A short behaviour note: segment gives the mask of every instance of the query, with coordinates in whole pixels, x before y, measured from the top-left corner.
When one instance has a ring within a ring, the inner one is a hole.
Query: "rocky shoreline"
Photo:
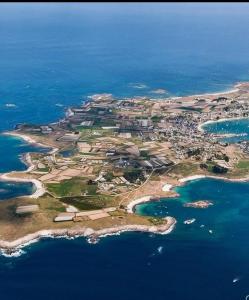
[[[145,232],[159,234],[168,234],[175,228],[176,220],[172,217],[167,217],[163,219],[167,222],[161,225],[153,225],[149,226],[145,225],[126,225],[100,229],[96,230],[88,227],[84,227],[75,229],[63,229],[43,230],[30,234],[20,238],[13,241],[0,240],[0,250],[3,255],[10,256],[16,256],[15,253],[26,246],[30,244],[38,241],[43,238],[56,238],[60,237],[69,238],[83,237],[95,239],[124,232]]]
[[[92,240],[109,235],[119,234],[122,232],[128,231],[149,232],[161,234],[166,234],[171,232],[176,224],[176,220],[172,217],[165,217],[165,224],[159,225],[129,225],[117,226],[95,230],[91,228],[85,227],[67,229],[41,230],[12,241],[0,240],[0,249],[3,254],[12,254],[29,244],[48,237],[54,238],[58,237],[73,238],[81,236],[85,237],[91,241]],[[28,197],[38,198],[46,192],[45,188],[42,183],[38,179],[19,178],[17,171],[15,177],[10,176],[12,172],[0,175],[0,180],[20,182],[32,182],[36,187],[36,192]],[[249,178],[231,179],[217,176],[199,175],[194,175],[188,177],[182,178],[173,184],[165,183],[161,190],[164,192],[169,192],[173,187],[182,185],[189,180],[194,180],[200,178],[206,178],[206,177],[224,180],[235,181],[247,181]],[[15,131],[13,132],[5,132],[4,134],[19,137],[29,143],[52,149],[49,153],[52,154],[59,150],[58,149],[38,142],[32,137]],[[135,206],[141,203],[152,201],[156,198],[152,196],[148,193],[145,193],[138,198],[129,201],[126,208],[128,213],[134,213]],[[243,119],[241,118],[229,118],[231,119],[210,120],[204,123],[198,125],[198,130],[203,131],[202,126],[207,123],[220,122],[227,120],[238,119]],[[25,162],[29,167],[24,173],[31,171],[33,167],[29,153],[27,153],[25,157]],[[235,90],[213,94],[206,94],[209,95],[220,95],[232,93],[238,91],[238,87],[242,84],[238,84]],[[164,196],[168,197],[169,193]]]
[[[242,182],[249,181],[249,175],[248,177],[238,178],[229,178],[218,176],[206,175],[202,174],[198,175],[199,174],[185,177],[178,179],[178,182],[174,185],[166,183],[164,187],[166,186],[165,190],[163,187],[163,190],[167,192],[171,190],[175,187],[184,185],[186,182],[195,180],[200,179],[209,178],[227,181],[234,182]],[[151,195],[145,195],[147,196],[140,197],[131,201],[127,204],[126,209],[128,213],[135,213],[135,207],[140,204],[142,204],[148,202],[156,201],[157,199]],[[170,196],[166,194],[163,198],[167,198],[172,196],[171,194]],[[180,195],[176,193],[175,193],[174,197],[178,197]],[[208,206],[210,205],[212,204],[208,204]]]

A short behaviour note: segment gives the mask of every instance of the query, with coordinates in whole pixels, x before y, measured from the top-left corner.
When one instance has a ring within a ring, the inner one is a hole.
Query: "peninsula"
[[[99,94],[92,96],[81,106],[68,108],[65,117],[57,122],[46,124],[18,124],[14,131],[5,133],[20,137],[31,143],[43,144],[53,150],[46,153],[28,153],[24,158],[29,167],[25,172],[12,172],[1,175],[1,180],[31,182],[37,187],[34,194],[0,202],[0,249],[11,249],[38,238],[49,235],[86,236],[92,238],[124,231],[144,231],[158,233],[169,233],[174,227],[176,220],[172,217],[160,218],[141,216],[134,214],[135,205],[143,202],[156,200],[162,197],[173,197],[178,195],[170,188],[183,183],[190,178],[210,176],[231,180],[240,180],[249,178],[249,142],[230,144],[222,142],[219,135],[206,132],[202,128],[205,123],[229,119],[249,117],[249,83],[238,83],[233,90],[225,93],[199,95],[176,98],[156,98],[140,97],[116,99],[110,94]],[[196,207],[209,206],[209,202],[199,201]]]

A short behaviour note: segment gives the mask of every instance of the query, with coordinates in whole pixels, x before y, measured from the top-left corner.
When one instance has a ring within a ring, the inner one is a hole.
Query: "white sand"
[[[219,92],[209,93],[199,94],[193,95],[189,95],[192,97],[196,97],[211,96],[219,96],[227,94],[235,93],[239,91],[239,88],[234,88],[229,90]],[[239,87],[239,85],[235,85],[237,86]]]
[[[166,98],[168,99],[177,100],[182,98],[193,97],[198,97],[217,96],[221,96],[223,95],[235,93],[239,91],[240,90],[239,88],[242,84],[243,86],[243,82],[234,85],[234,88],[228,90],[217,92],[211,93],[197,94],[193,95],[179,96]]]
[[[235,117],[231,118],[224,118],[216,120],[209,120],[198,125],[198,127],[197,127],[199,131],[204,132],[203,126],[207,125],[208,124],[218,123],[227,121],[240,120],[245,119],[249,119],[249,117]]]
[[[36,190],[33,194],[26,196],[28,197],[37,199],[38,198],[43,195],[46,191],[43,185],[39,180],[35,179],[27,179],[23,178],[13,177],[7,176],[12,173],[7,173],[0,175],[0,180],[6,181],[21,182],[29,182],[33,183],[36,188]]]
[[[142,197],[141,197],[130,202],[127,206],[127,212],[130,213],[134,213],[134,209],[136,205],[147,202],[151,201],[154,198],[151,196],[144,196]],[[165,184],[162,189],[162,190],[166,192],[171,190],[170,189],[174,186],[170,184]]]
[[[36,141],[32,138],[23,134],[22,134],[15,132],[5,132],[1,134],[6,135],[15,136],[21,138],[27,142],[33,144],[37,144],[42,145],[36,142],[38,141]]]
[[[35,139],[28,136],[24,134],[21,134],[17,132],[4,132],[0,134],[14,136],[14,137],[18,137],[31,144],[33,144],[37,145],[41,147],[50,148],[52,148],[53,149],[49,152],[47,153],[52,154],[53,154],[58,151],[58,148],[53,147],[49,145],[43,144],[41,143],[36,141]]]
[[[134,200],[127,205],[127,211],[128,213],[132,213],[134,212],[133,210],[135,206],[141,203],[147,202],[151,200],[152,198],[152,196],[145,196]]]
[[[205,178],[210,178],[222,180],[226,181],[237,182],[242,182],[249,181],[249,176],[242,178],[228,178],[219,176],[209,175],[192,175],[194,176],[190,176],[183,178],[182,178],[178,180],[181,184],[182,183],[193,180]]]
[[[168,184],[166,184],[162,187],[162,191],[163,191],[165,192],[170,191],[173,186],[174,185]]]
[[[249,175],[248,177],[240,178],[228,178],[216,176],[209,175],[211,176],[205,176],[209,178],[224,180],[227,181],[238,182],[242,182],[249,181]]]
[[[42,182],[36,179],[33,179],[14,177],[9,176],[12,172],[8,173],[2,174],[0,176],[0,180],[18,182],[29,182],[33,183],[36,189],[34,193],[31,195],[27,195],[27,197],[34,198],[36,199],[43,195],[46,191],[45,187],[43,186]],[[32,138],[23,134],[22,134],[15,132],[5,132],[1,134],[19,137],[29,143],[38,145],[42,147],[51,148],[53,149],[49,152],[49,154],[53,154],[59,150],[48,145],[42,144],[37,142]],[[27,173],[33,170],[35,166],[32,162],[31,158],[30,153],[26,153],[26,158],[25,156],[26,161],[29,166],[27,170],[20,172],[21,173]],[[17,173],[18,175],[18,172],[14,172]]]
[[[190,176],[183,178],[182,178],[178,180],[181,184],[182,183],[189,181],[203,178],[208,177],[205,175],[192,175],[194,176]]]

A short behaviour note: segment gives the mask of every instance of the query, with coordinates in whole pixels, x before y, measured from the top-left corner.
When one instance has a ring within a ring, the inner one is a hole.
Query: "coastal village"
[[[1,205],[9,211],[8,217],[31,233],[28,222],[37,223],[37,229],[44,229],[39,222],[46,220],[47,227],[60,228],[76,226],[89,226],[98,228],[127,226],[135,224],[155,227],[175,224],[175,219],[151,218],[132,214],[135,204],[164,197],[177,196],[171,187],[181,184],[180,180],[184,177],[198,174],[231,178],[243,177],[249,175],[249,144],[246,142],[230,144],[222,139],[233,135],[226,134],[221,135],[204,131],[203,126],[210,121],[249,117],[249,83],[240,83],[230,93],[172,98],[156,98],[140,97],[116,99],[110,94],[101,94],[92,96],[79,107],[72,107],[67,110],[64,118],[56,122],[44,125],[18,124],[11,134],[20,136],[30,141],[46,145],[50,149],[45,153],[28,153],[24,158],[30,169],[24,172],[13,172],[3,175],[5,180],[33,181],[40,189],[30,196],[12,200],[11,209],[6,203]],[[192,205],[187,203],[186,207],[208,207],[211,203],[201,200]],[[10,237],[20,237],[17,232]]]

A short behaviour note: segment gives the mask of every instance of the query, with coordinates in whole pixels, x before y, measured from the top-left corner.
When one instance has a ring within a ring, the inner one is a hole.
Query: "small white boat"
[[[239,279],[238,277],[233,279],[233,283],[235,283],[240,280]]]
[[[195,222],[197,220],[194,218],[186,220],[185,219],[184,224],[191,224]]]

